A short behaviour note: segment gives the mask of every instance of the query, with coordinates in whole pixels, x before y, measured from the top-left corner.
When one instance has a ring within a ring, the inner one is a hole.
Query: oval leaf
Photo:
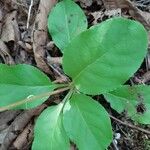
[[[145,124],[150,124],[150,87],[145,85],[140,85],[138,86],[131,86],[133,87],[128,86],[124,86],[104,95],[104,96],[108,102],[110,102],[112,108],[116,110],[119,113],[126,111],[127,113],[131,118],[132,119],[140,123]]]
[[[104,108],[99,104],[89,97],[84,95],[79,94],[75,94],[66,104],[63,111],[64,115],[63,116],[63,121],[66,132],[72,141],[76,144],[79,149],[80,150],[103,150],[107,148],[107,147],[110,143],[112,139],[112,132],[110,120],[108,115]]]
[[[39,117],[36,122],[35,127],[34,141],[32,146],[32,150],[61,150],[59,149],[65,150],[69,150],[70,146],[68,137],[67,137],[65,132],[64,129],[62,122],[62,110],[63,104],[60,103],[59,105],[50,107],[43,112]]]
[[[48,28],[53,40],[58,48],[62,50],[63,51],[64,49],[72,39],[78,35],[78,34],[87,29],[87,21],[86,17],[83,12],[78,5],[71,0],[63,0],[63,1],[58,3],[52,10],[50,13],[48,20]]]
[[[114,89],[122,84],[132,76],[134,72],[138,69],[143,60],[143,59],[146,54],[148,44],[148,40],[146,31],[142,25],[138,22],[122,18],[113,18],[106,21],[82,33],[73,40],[68,46],[65,50],[63,61],[63,65],[65,73],[71,77],[72,77],[73,83],[77,89],[84,93],[89,94],[98,94],[107,92]]]
[[[52,91],[55,87],[46,75],[34,67],[32,66],[23,64],[19,65],[15,65],[9,66],[4,64],[0,64],[0,107],[4,107],[13,103],[19,102],[21,100],[25,99],[29,97],[39,95],[48,92]],[[25,104],[19,106],[18,108],[21,109],[31,108],[36,106],[40,104],[48,98],[46,97],[44,97],[44,98],[30,102],[26,102]]]

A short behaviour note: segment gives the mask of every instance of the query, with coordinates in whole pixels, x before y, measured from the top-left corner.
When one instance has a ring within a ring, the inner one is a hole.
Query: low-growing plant
[[[94,100],[91,96],[103,94],[105,98],[111,105],[111,107],[119,113],[126,112],[130,118],[138,123],[146,124],[150,124],[150,87],[146,85],[123,85],[137,70],[140,66],[147,52],[148,42],[148,38],[147,33],[143,26],[138,22],[120,17],[109,19],[88,29],[87,28],[87,21],[83,12],[77,4],[70,0],[63,0],[56,5],[50,13],[48,20],[48,28],[54,42],[63,53],[63,62],[62,64],[65,74],[69,76],[71,80],[71,83],[59,84],[55,84],[43,73],[34,67],[25,64],[9,66],[4,64],[0,64],[0,111],[8,109],[26,109],[33,108],[43,103],[51,94],[53,90],[58,89],[62,91],[68,91],[64,99],[57,105],[49,107],[41,113],[36,122],[34,131],[35,131],[34,139],[32,147],[33,150],[60,150],[70,150],[70,141],[76,144],[79,150],[104,150],[108,147],[112,140],[113,134],[109,115],[103,106]]]

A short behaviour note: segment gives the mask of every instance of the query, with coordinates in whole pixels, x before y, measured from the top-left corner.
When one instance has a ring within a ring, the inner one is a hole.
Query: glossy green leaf
[[[150,87],[145,85],[140,85],[138,86],[131,86],[133,87],[128,86],[124,86],[104,95],[107,101],[110,102],[112,108],[116,110],[119,113],[126,111],[129,116],[134,120],[140,123],[145,124],[150,124]]]
[[[69,141],[69,139],[66,134],[63,126],[62,119],[62,109],[63,105],[61,102],[59,105],[50,107],[45,110],[39,117],[36,122],[35,127],[34,141],[32,146],[32,150],[69,150],[70,146]]]
[[[63,112],[64,114],[63,121],[66,132],[72,141],[76,144],[79,149],[80,150],[102,150],[106,149],[109,144],[111,143],[112,139],[112,132],[110,120],[108,115],[105,109],[99,104],[95,101],[89,97],[81,94],[75,94],[66,104]]]
[[[82,33],[73,40],[68,46],[65,50],[63,60],[63,67],[66,74],[72,77],[73,83],[79,91],[88,94],[98,94],[107,92],[121,85],[132,76],[135,71],[139,68],[147,51],[148,42],[147,33],[143,26],[138,22],[122,18],[113,18],[106,21]]]
[[[15,65],[9,66],[4,64],[0,64],[0,107],[3,107],[20,101],[29,97],[39,95],[48,92],[52,91],[55,87],[46,75],[39,70],[32,66],[23,64],[19,65]],[[18,108],[22,109],[34,107],[40,104],[48,98],[46,97],[43,98],[38,100],[31,101],[33,102],[28,102],[23,105],[19,106]]]
[[[48,28],[54,42],[58,48],[59,48],[63,51],[64,49],[72,39],[78,35],[78,34],[87,29],[87,21],[86,17],[83,12],[78,5],[71,0],[64,0],[60,2],[51,10],[48,20]]]

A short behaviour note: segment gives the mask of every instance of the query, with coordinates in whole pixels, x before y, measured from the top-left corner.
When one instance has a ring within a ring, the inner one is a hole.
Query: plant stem
[[[51,82],[55,84],[56,88],[62,88],[69,87],[69,84],[64,84],[66,83],[62,84],[56,84],[53,82]]]
[[[111,118],[116,121],[123,125],[127,126],[131,128],[142,132],[150,135],[150,131],[144,129],[131,124],[124,122],[109,114],[110,118]]]
[[[74,92],[73,89],[70,89],[70,90],[63,100],[62,102],[63,104],[63,106],[62,111],[67,101],[69,100],[73,93]]]
[[[13,103],[4,107],[0,107],[0,112],[13,108],[26,103],[29,102],[31,102],[37,99],[44,98],[42,97],[50,96],[61,93],[65,91],[70,89],[70,87],[64,87],[66,88],[62,88],[55,91],[45,93],[35,96],[33,96],[29,98],[27,98],[15,103]]]

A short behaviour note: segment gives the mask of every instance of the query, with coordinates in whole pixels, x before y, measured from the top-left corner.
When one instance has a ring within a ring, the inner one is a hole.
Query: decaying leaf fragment
[[[50,69],[49,68],[44,60],[45,52],[44,46],[47,40],[47,20],[48,14],[49,12],[56,2],[56,0],[41,0],[39,6],[37,14],[34,25],[33,36],[33,49],[35,60],[37,64],[37,66],[45,72],[48,73],[50,73]]]
[[[4,42],[14,41],[18,41],[20,38],[19,30],[17,20],[16,21],[17,11],[16,10],[12,11],[13,12],[7,14],[5,17],[4,26],[3,24],[1,38]]]
[[[3,59],[3,61],[7,64],[14,64],[14,60],[13,59],[9,53],[9,51],[7,47],[3,41],[1,39],[0,42],[0,55]]]
[[[103,0],[104,4],[106,8],[107,9],[109,10],[121,8],[121,9],[125,9],[129,12],[132,17],[140,22],[144,25],[147,30],[149,30],[150,28],[150,23],[148,21],[143,15],[142,11],[138,9],[138,8],[133,5],[133,3],[128,0]]]
[[[80,2],[81,7],[86,8],[91,6],[92,4],[96,2],[97,4],[101,5],[102,1],[101,3],[101,0],[75,0],[75,2]]]

